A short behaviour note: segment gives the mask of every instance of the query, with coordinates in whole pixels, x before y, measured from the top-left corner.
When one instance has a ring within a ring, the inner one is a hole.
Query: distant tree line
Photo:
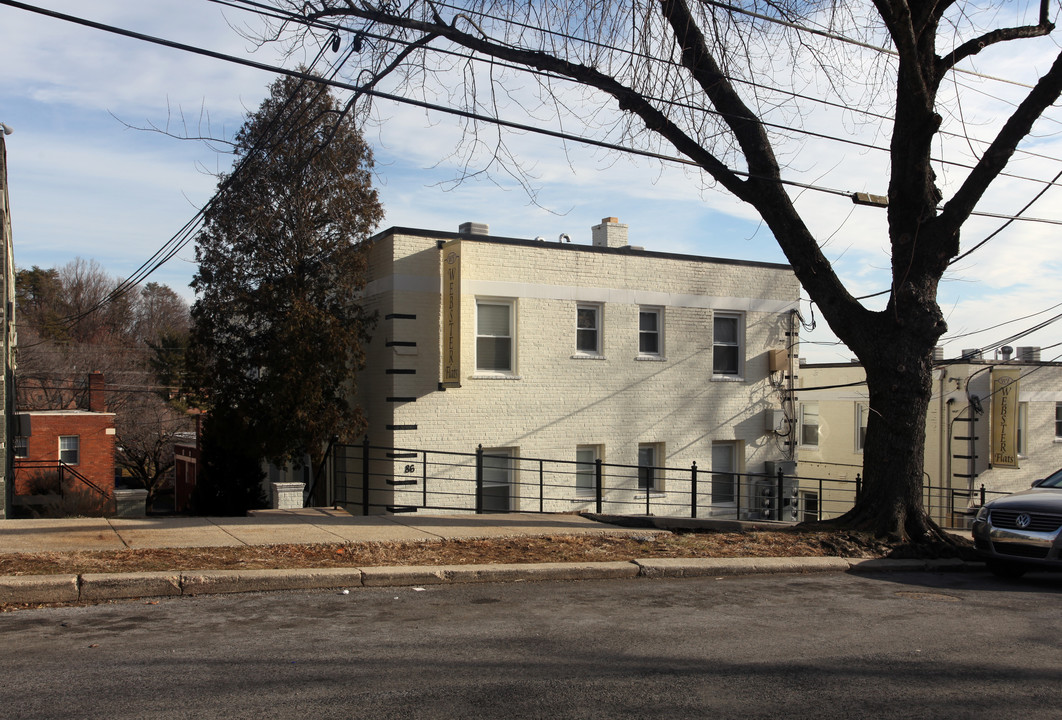
[[[121,280],[108,273],[97,261],[77,259],[59,268],[33,267],[16,271],[16,322],[18,333],[16,382],[16,406],[19,411],[87,408],[88,373],[103,372],[107,385],[107,410],[116,413],[116,463],[128,484],[149,490],[149,504],[157,498],[174,468],[173,443],[178,434],[190,431],[192,426],[185,411],[185,358],[190,330],[189,305],[168,286],[153,282],[120,294]]]

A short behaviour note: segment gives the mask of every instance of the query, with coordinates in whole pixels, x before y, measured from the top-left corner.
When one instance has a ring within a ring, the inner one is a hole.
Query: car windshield
[[[1040,487],[1048,487],[1053,488],[1062,487],[1062,468],[1046,478],[1037,485]]]

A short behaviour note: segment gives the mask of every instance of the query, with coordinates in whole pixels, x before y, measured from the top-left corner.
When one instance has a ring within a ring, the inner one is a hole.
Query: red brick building
[[[114,512],[115,450],[115,413],[105,412],[103,376],[95,372],[90,378],[89,410],[38,410],[19,413],[29,419],[29,433],[14,437],[14,505],[52,514],[57,511],[61,514],[110,514]]]

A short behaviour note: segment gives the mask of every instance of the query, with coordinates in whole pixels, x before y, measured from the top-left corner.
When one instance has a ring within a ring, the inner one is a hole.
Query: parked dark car
[[[978,512],[972,528],[976,548],[985,561],[990,571],[1000,577],[1018,577],[1030,570],[1062,570],[1062,468],[1048,477],[1034,482],[1032,488],[986,503]]]

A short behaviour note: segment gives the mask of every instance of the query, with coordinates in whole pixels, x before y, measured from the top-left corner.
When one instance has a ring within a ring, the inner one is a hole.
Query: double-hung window
[[[576,327],[576,351],[583,355],[602,355],[602,309],[600,305],[592,304],[578,304],[577,308]]]
[[[1028,402],[1019,402],[1017,406],[1016,450],[1018,455],[1024,457],[1028,455]]]
[[[856,403],[856,448],[857,452],[862,452],[865,445],[869,411],[869,406],[865,403]]]
[[[477,314],[476,325],[476,371],[488,373],[509,374],[514,372],[514,304],[510,301],[489,301],[483,300],[476,303]]]
[[[79,462],[79,436],[59,436],[59,460],[63,463],[69,465],[77,465]]]
[[[713,376],[720,377],[740,377],[742,370],[743,351],[742,353],[743,315],[736,313],[717,313],[713,316]]]
[[[19,458],[28,458],[28,438],[25,436],[14,436],[14,457]]]
[[[712,443],[711,492],[711,505],[727,505],[736,503],[738,481],[737,474],[737,444],[733,442],[718,442]]]
[[[818,403],[806,403],[801,405],[800,430],[800,444],[806,446],[814,447],[819,445],[819,407]]]
[[[576,447],[576,464],[575,477],[576,493],[580,495],[591,495],[596,493],[596,464],[601,455],[599,447],[594,445],[581,445]]]
[[[663,314],[661,308],[639,308],[639,354],[645,356],[654,356],[658,357],[663,355],[662,331],[663,321]]]
[[[1055,412],[1055,438],[1058,440],[1062,440],[1062,402],[1056,403]]]
[[[650,491],[663,492],[663,470],[659,465],[663,456],[662,446],[657,443],[647,443],[638,445],[638,488]]]

